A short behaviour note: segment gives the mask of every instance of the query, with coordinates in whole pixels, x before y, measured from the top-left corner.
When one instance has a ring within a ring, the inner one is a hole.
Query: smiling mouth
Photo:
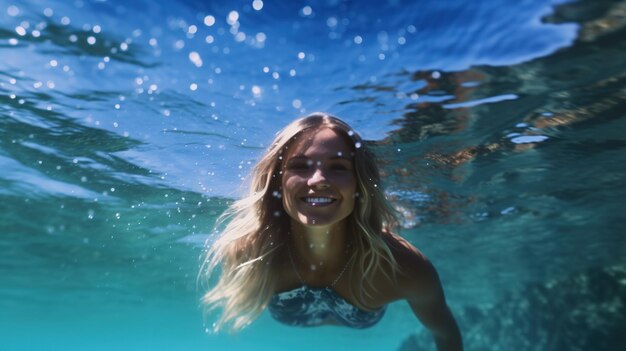
[[[338,200],[335,199],[330,197],[304,197],[300,199],[311,206],[323,206],[331,204]]]

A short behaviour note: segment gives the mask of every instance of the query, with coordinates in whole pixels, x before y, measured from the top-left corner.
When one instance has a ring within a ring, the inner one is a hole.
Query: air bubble
[[[26,30],[21,26],[17,26],[15,29],[16,33],[21,36],[25,36],[26,34]]]
[[[312,13],[313,12],[311,7],[309,6],[304,6],[301,11],[304,16],[310,16]]]
[[[197,67],[199,68],[202,67],[203,63],[199,53],[195,51],[193,51],[189,53],[188,57],[191,62]]]
[[[211,15],[206,15],[204,19],[204,24],[209,27],[214,25],[216,21],[215,22],[215,17]]]
[[[12,17],[14,17],[18,15],[19,13],[19,8],[17,7],[12,5],[7,8],[7,14]]]
[[[237,22],[239,18],[239,14],[238,12],[233,10],[228,14],[227,21],[228,24],[233,25]]]

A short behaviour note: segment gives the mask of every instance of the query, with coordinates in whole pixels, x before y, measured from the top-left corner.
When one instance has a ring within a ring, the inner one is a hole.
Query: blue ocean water
[[[196,279],[202,247],[218,215],[244,191],[247,172],[278,129],[296,117],[315,111],[327,111],[350,122],[369,142],[379,157],[388,195],[405,216],[402,234],[429,256],[439,270],[450,305],[459,319],[468,350],[567,350],[572,335],[593,328],[561,320],[600,321],[608,331],[624,326],[623,311],[624,272],[623,199],[626,194],[626,120],[625,5],[624,1],[457,1],[260,1],[148,1],[142,0],[0,1],[0,350],[320,350],[400,350],[434,348],[404,301],[392,304],[382,322],[366,331],[332,327],[301,329],[284,327],[265,315],[238,336],[214,335],[205,332]],[[591,281],[600,275],[607,278],[594,285],[607,294],[591,301],[574,282]],[[587,337],[597,345],[608,345],[609,332]],[[539,334],[514,334],[532,324]],[[531,310],[547,300],[555,310]],[[554,287],[569,287],[570,295],[552,293]],[[563,318],[562,303],[578,314]],[[555,320],[566,326],[556,331],[547,327]],[[527,292],[543,292],[535,302]],[[548,320],[536,322],[533,316],[540,313]]]

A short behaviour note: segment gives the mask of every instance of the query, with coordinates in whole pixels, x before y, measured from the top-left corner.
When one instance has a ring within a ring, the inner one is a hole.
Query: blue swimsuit
[[[329,287],[315,288],[304,285],[299,288],[275,294],[269,302],[268,308],[272,316],[280,322],[293,326],[317,326],[325,324],[337,324],[359,329],[371,327],[384,317],[385,306],[373,311],[365,311],[349,303]]]
[[[337,324],[360,329],[372,326],[382,319],[385,311],[385,306],[373,311],[365,311],[353,305],[340,296],[332,289],[348,267],[352,259],[348,260],[344,268],[330,286],[317,288],[308,286],[297,270],[290,250],[288,249],[289,258],[295,273],[303,284],[301,287],[288,291],[277,293],[271,299],[268,306],[271,315],[280,322],[293,326],[317,326],[327,324]]]

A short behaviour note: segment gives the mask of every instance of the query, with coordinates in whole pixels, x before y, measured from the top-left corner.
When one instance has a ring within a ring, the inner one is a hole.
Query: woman
[[[436,271],[427,258],[408,242],[392,232],[397,223],[394,211],[386,200],[380,185],[380,179],[373,155],[368,151],[360,137],[345,122],[322,113],[315,113],[293,122],[280,132],[252,172],[252,182],[249,195],[233,204],[220,220],[231,218],[222,234],[208,249],[203,269],[207,276],[219,266],[222,273],[216,285],[203,296],[203,303],[211,309],[221,306],[223,313],[215,325],[216,331],[228,324],[233,331],[243,328],[267,308],[276,320],[295,326],[312,326],[333,324],[359,328],[369,327],[381,319],[388,303],[401,299],[407,300],[416,316],[432,332],[439,350],[461,350],[461,337],[453,316],[447,306]]]

